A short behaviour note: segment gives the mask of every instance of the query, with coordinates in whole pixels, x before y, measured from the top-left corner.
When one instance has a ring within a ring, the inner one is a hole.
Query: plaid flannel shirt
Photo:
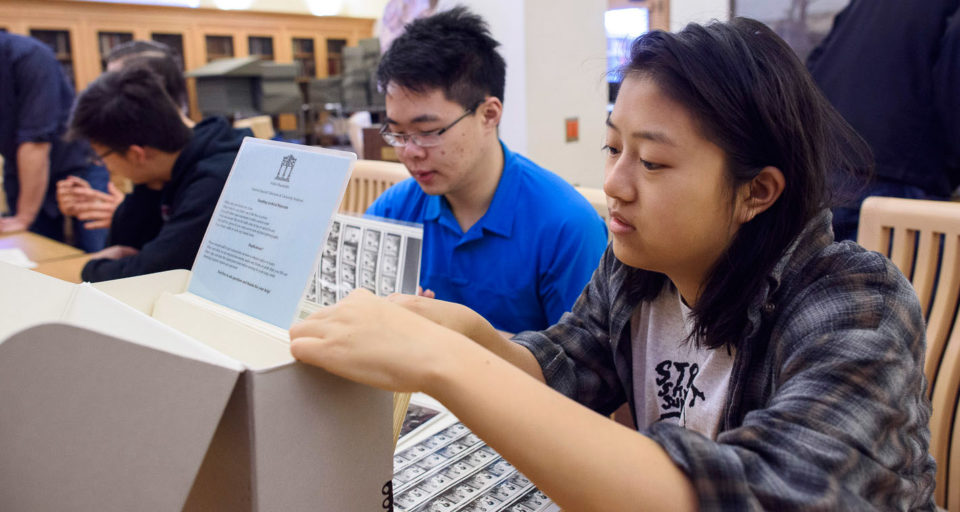
[[[828,211],[812,220],[771,272],[767,284],[749,308],[746,342],[737,350],[720,431],[716,440],[669,423],[653,423],[641,431],[660,444],[694,484],[702,510],[933,510],[934,462],[928,452],[930,403],[925,397],[926,382],[922,372],[925,343],[923,316],[911,285],[888,259],[851,243],[834,243]],[[533,352],[550,387],[605,415],[627,401],[633,409],[630,318],[636,308],[645,306],[630,285],[639,271],[620,263],[609,249],[571,312],[545,331],[520,333],[513,339]]]

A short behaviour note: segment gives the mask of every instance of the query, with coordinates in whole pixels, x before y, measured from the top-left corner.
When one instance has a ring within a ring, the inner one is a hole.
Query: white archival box
[[[0,262],[0,500],[3,510],[86,510],[375,511],[388,506],[392,468],[392,394],[345,380],[314,367],[298,363],[290,356],[286,331],[184,292],[191,272],[178,270],[101,283],[75,285]]]

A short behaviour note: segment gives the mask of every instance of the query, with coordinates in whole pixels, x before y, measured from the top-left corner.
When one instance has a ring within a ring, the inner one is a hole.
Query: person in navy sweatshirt
[[[139,248],[115,244],[94,254],[82,271],[82,280],[93,282],[127,277],[192,266],[217,202],[243,138],[243,132],[234,131],[225,118],[209,118],[189,128],[174,100],[168,95],[156,74],[144,67],[133,66],[106,73],[93,82],[77,99],[69,124],[69,137],[86,139],[110,172],[126,177],[134,184],[161,191],[161,202],[150,214],[159,218],[160,228],[153,238],[144,242]]]

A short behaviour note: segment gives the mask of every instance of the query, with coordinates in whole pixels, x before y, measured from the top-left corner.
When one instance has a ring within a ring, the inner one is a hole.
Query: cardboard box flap
[[[23,268],[0,262],[0,282],[5,293],[0,293],[0,340],[16,332],[39,323],[57,321],[65,308],[69,305],[75,292],[75,285]]]
[[[94,288],[88,284],[78,286],[72,303],[62,318],[62,322],[89,329],[158,350],[203,362],[229,368],[239,372],[244,369],[242,364],[169,326]]]
[[[190,277],[190,270],[179,269],[91,284],[92,286],[148,315],[152,315],[157,297],[164,293],[179,293],[185,291]]]
[[[238,378],[237,370],[189,359],[70,325],[48,324],[21,331],[0,344],[0,418],[17,418],[17,422],[0,420],[0,451],[4,458],[0,470],[0,494],[7,510],[181,510]]]
[[[251,433],[256,510],[281,510],[286,512],[339,511],[380,511],[387,497],[382,492],[392,478],[393,443],[392,422],[393,394],[351,382],[318,368],[299,363],[262,371],[248,371],[244,377],[252,414]],[[330,492],[330,488],[315,482],[338,482],[337,493]],[[317,463],[317,461],[341,461],[337,463]]]

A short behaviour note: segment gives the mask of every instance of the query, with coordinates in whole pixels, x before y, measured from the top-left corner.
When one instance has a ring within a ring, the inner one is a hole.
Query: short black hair
[[[107,64],[121,62],[121,68],[132,64],[145,66],[160,76],[168,93],[182,110],[186,111],[189,103],[185,78],[182,71],[182,61],[168,45],[156,41],[144,40],[134,40],[119,45],[113,48],[105,58]]]
[[[462,6],[408,23],[403,34],[396,38],[381,59],[377,74],[378,84],[384,91],[391,82],[404,88],[419,92],[437,88],[443,91],[447,99],[458,103],[465,108],[470,108],[488,96],[493,96],[503,102],[506,64],[503,58],[495,49],[500,45],[491,35],[488,27],[482,18]]]
[[[189,103],[184,75],[176,61],[169,55],[163,56],[152,54],[134,54],[127,58],[123,59],[122,67],[143,67],[148,69],[158,77],[167,93],[182,111],[186,111]]]
[[[128,66],[118,71],[105,73],[95,80],[77,98],[70,117],[68,139],[85,139],[105,146],[116,152],[125,153],[131,145],[146,146],[168,152],[178,151],[187,145],[192,135],[192,130],[184,124],[178,109],[161,84],[161,79],[149,69],[139,66]]]

